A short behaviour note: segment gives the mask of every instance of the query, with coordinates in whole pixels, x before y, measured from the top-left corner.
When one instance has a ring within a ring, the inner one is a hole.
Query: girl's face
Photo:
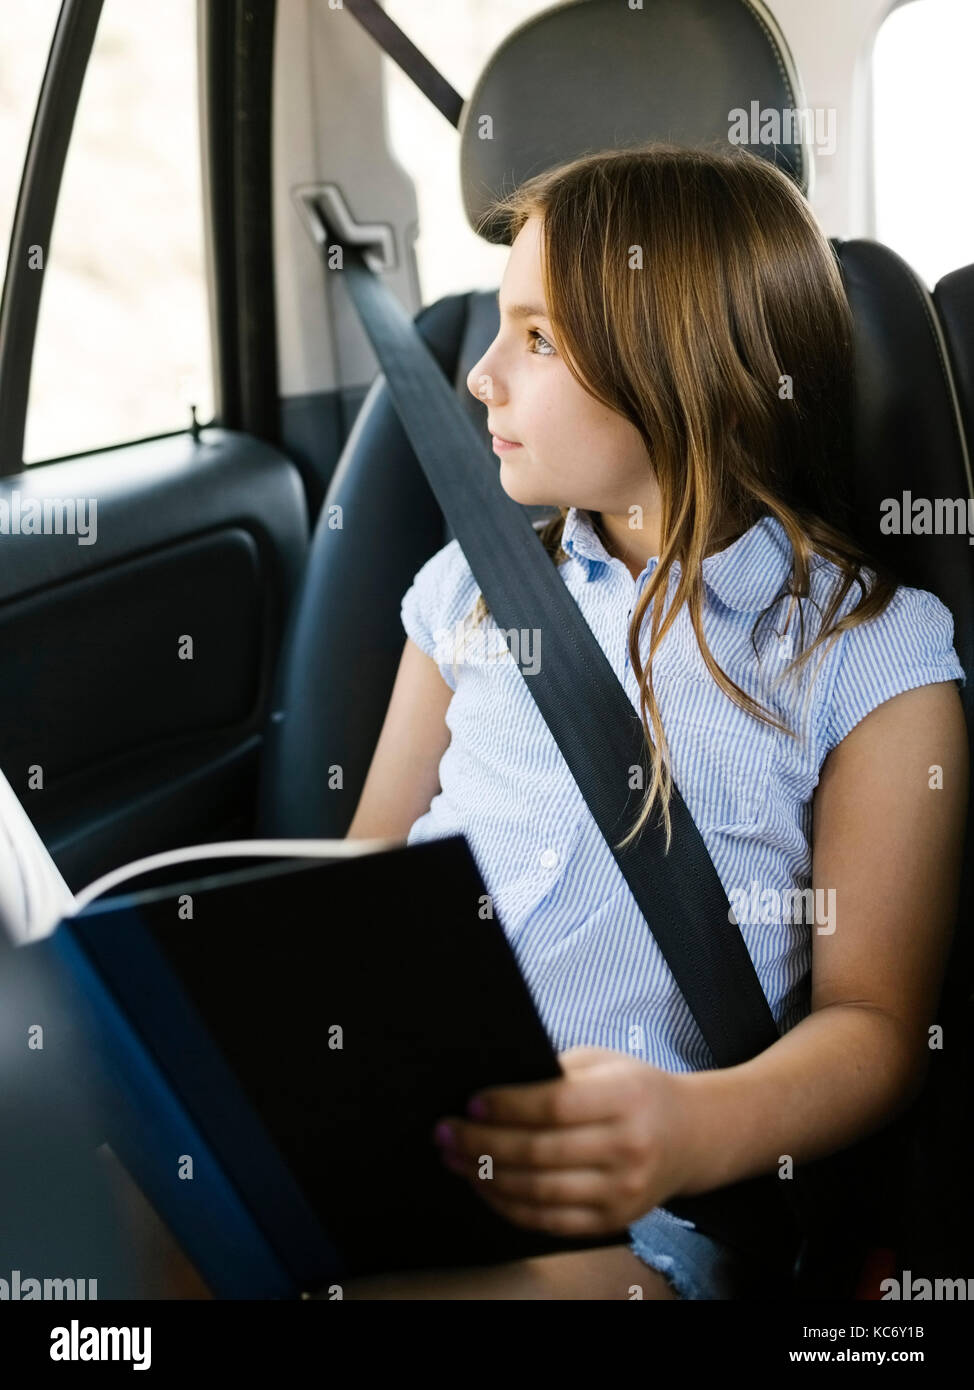
[[[653,512],[658,504],[658,495],[646,448],[634,425],[592,397],[575,379],[558,351],[544,301],[541,272],[541,220],[530,217],[514,241],[499,293],[501,321],[497,336],[466,377],[470,393],[487,405],[490,432],[520,447],[495,449],[500,458],[500,482],[511,499],[525,505],[576,507],[609,515],[625,515],[633,503]]]

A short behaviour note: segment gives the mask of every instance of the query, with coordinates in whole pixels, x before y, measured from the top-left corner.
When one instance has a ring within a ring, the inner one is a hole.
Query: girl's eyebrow
[[[531,317],[539,317],[550,321],[543,307],[524,304],[513,304],[508,307],[507,312],[508,316],[515,319]],[[500,309],[500,291],[498,289],[496,297],[498,306]]]

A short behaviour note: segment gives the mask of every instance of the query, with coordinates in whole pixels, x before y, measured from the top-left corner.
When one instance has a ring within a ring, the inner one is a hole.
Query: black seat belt
[[[459,94],[382,8],[373,0],[344,0],[345,8],[353,15],[379,46],[402,70],[454,127],[458,127],[464,101]]]
[[[623,817],[630,810],[629,769],[642,764],[644,737],[641,721],[582,615],[539,544],[525,513],[504,492],[497,478],[496,459],[489,454],[416,328],[393,295],[368,269],[358,248],[344,244],[345,283],[379,361],[404,430],[500,629],[535,630],[542,634],[541,670],[525,679],[610,849],[623,830]],[[673,836],[670,856],[663,856],[661,832],[642,837],[615,856],[718,1065],[727,1067],[757,1054],[778,1038],[777,1028],[739,929],[728,918],[728,900],[699,832],[674,783],[670,808]],[[345,0],[350,13],[455,127],[464,101],[374,0]]]
[[[663,855],[663,830],[647,824],[641,836],[620,851],[612,847],[630,827],[636,808],[630,784],[632,767],[644,765],[644,733],[640,718],[573,598],[545,552],[527,515],[501,488],[495,462],[425,343],[392,292],[366,267],[357,248],[344,245],[342,274],[380,363],[405,432],[499,628],[541,633],[539,671],[522,675],[624,875],[697,1022],[717,1066],[728,1067],[752,1057],[778,1039],[778,1031],[738,925],[730,919],[728,899],[701,836],[675,786],[671,803],[672,842],[669,854]]]
[[[523,677],[622,872],[718,1067],[728,1067],[757,1055],[778,1040],[778,1030],[739,928],[731,921],[728,899],[702,838],[674,782],[670,803],[672,839],[669,855],[664,853],[663,829],[648,822],[635,842],[617,851],[614,842],[630,828],[629,769],[643,765],[645,738],[641,720],[569,591],[555,571],[523,509],[503,492],[497,474],[497,465],[417,329],[387,286],[369,269],[360,250],[330,234],[317,242],[327,265],[328,244],[343,244],[344,282],[377,356],[405,433],[496,622],[503,631],[537,630],[543,638],[540,670]],[[822,1248],[832,1252],[826,1225],[855,1162],[853,1148],[795,1168],[793,1183],[766,1176],[743,1180],[715,1192],[667,1200],[669,1210],[701,1221],[701,1228],[744,1245],[752,1229],[782,1221],[781,1249],[791,1249],[794,1233],[803,1237],[794,1271],[817,1296],[836,1296],[831,1270],[820,1288],[814,1285],[815,1242],[804,1238],[814,1231]],[[455,127],[464,101],[374,0],[345,0],[349,11]],[[328,222],[319,204],[315,209],[326,233]]]
[[[775,1042],[780,1035],[738,925],[730,919],[728,899],[702,838],[675,784],[671,801],[672,839],[669,854],[664,854],[664,831],[648,821],[640,837],[620,851],[613,847],[632,821],[631,767],[643,765],[644,733],[639,716],[524,511],[501,488],[495,462],[422,337],[392,292],[368,269],[358,248],[345,244],[341,273],[377,356],[405,432],[499,628],[541,632],[538,672],[522,675],[621,870],[718,1067],[729,1067],[752,1058]],[[703,1229],[745,1241],[753,1230],[776,1225],[785,1244],[806,1227],[807,1171],[796,1172],[797,1184],[754,1177],[715,1192],[668,1200],[669,1210],[701,1220]],[[336,242],[327,235],[321,244],[324,257]],[[797,1210],[798,1228],[784,1224]]]
[[[644,733],[640,717],[521,506],[503,492],[496,463],[420,333],[390,289],[369,270],[359,248],[345,244],[341,274],[378,359],[407,437],[499,628],[506,632],[532,629],[541,633],[539,670],[521,674],[621,870],[718,1067],[731,1067],[760,1053],[779,1039],[778,1030],[752,961],[707,848],[675,784],[671,801],[672,839],[669,853],[664,853],[664,830],[649,820],[640,836],[620,851],[613,845],[631,825],[630,769],[643,763]],[[702,1230],[764,1255],[770,1247],[797,1257],[796,1278],[804,1279],[810,1232],[832,1254],[825,1223],[845,1185],[850,1149],[794,1168],[794,1181],[780,1181],[766,1173],[711,1192],[667,1199],[668,1210],[698,1222]],[[325,261],[335,240],[326,235],[320,245]]]
[[[404,430],[500,629],[535,630],[542,634],[541,670],[524,678],[610,848],[628,827],[630,767],[643,764],[644,736],[640,718],[575,603],[543,551],[524,512],[500,487],[495,463],[415,327],[388,288],[368,269],[358,248],[343,243],[344,280],[379,361]],[[670,856],[663,856],[661,833],[644,834],[622,852],[612,850],[719,1067],[746,1060],[777,1040],[777,1029],[739,929],[728,919],[729,903],[701,836],[674,784],[670,807],[673,836]],[[454,126],[463,101],[374,0],[348,0],[349,11]],[[323,207],[316,207],[323,228],[329,231]],[[326,241],[342,244],[330,231]]]

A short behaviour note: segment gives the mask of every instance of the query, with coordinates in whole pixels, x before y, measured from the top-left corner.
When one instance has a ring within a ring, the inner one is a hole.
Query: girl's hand
[[[689,1141],[688,1112],[678,1075],[606,1048],[576,1046],[558,1055],[565,1076],[551,1081],[489,1088],[472,1099],[467,1112],[475,1117],[478,1100],[483,1113],[475,1118],[447,1118],[455,1139],[452,1159],[438,1125],[435,1137],[446,1165],[469,1180],[487,1203],[514,1224],[561,1235],[592,1235],[617,1232],[680,1190]]]

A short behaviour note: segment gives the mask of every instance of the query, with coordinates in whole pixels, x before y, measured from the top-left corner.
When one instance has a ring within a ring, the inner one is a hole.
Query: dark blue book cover
[[[464,837],[456,837],[339,860],[286,860],[244,868],[225,862],[193,880],[94,901],[40,946],[53,954],[72,985],[86,1045],[90,1044],[104,1101],[109,1142],[218,1297],[291,1297],[361,1273],[488,1263],[593,1244],[513,1227],[442,1163],[431,1132],[443,1116],[462,1113],[477,1088],[555,1078],[561,1070]]]

